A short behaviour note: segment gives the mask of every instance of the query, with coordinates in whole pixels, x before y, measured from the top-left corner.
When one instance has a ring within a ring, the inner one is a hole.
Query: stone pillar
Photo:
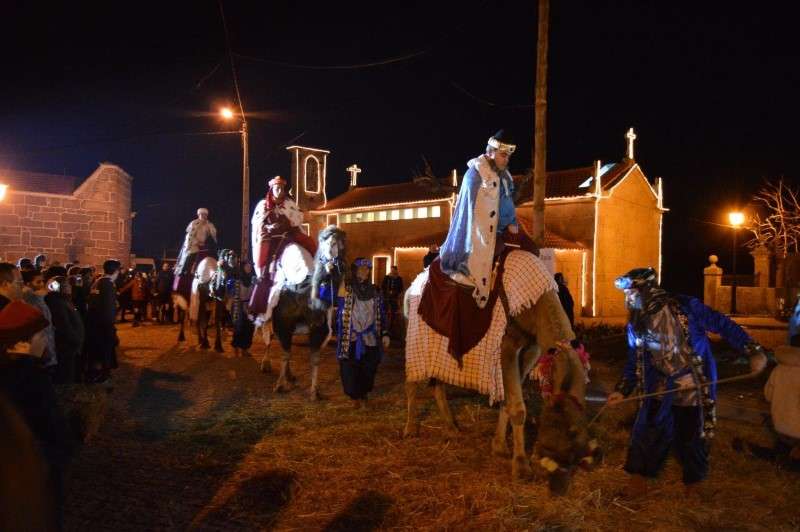
[[[703,270],[704,276],[704,292],[703,299],[705,304],[716,310],[721,310],[717,308],[717,292],[721,284],[722,276],[723,272],[722,268],[717,266],[718,258],[716,255],[710,255],[708,261],[709,259],[710,265]]]
[[[769,287],[772,254],[765,246],[761,245],[750,252],[754,260],[754,272],[757,277],[757,286],[764,288]]]

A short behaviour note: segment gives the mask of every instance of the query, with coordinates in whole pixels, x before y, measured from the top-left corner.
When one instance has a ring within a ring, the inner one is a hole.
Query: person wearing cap
[[[337,348],[336,355],[339,362],[341,379],[344,392],[351,398],[356,409],[366,407],[368,394],[372,391],[377,370],[385,349],[389,347],[390,339],[386,324],[386,316],[380,289],[371,282],[372,263],[368,258],[358,257],[351,265],[350,279],[340,285],[337,301],[336,327],[337,331]]]
[[[629,315],[627,330],[629,352],[622,378],[608,398],[608,404],[613,406],[637,390],[640,395],[675,389],[674,393],[642,399],[633,428],[624,469],[632,476],[627,491],[633,497],[647,492],[647,479],[657,476],[670,452],[674,450],[683,468],[683,482],[688,496],[708,474],[710,441],[714,434],[716,419],[715,411],[717,370],[708,336],[709,332],[721,335],[730,345],[749,354],[752,372],[757,373],[764,369],[767,360],[763,350],[739,325],[724,315],[711,309],[694,297],[672,294],[660,288],[654,268],[637,268],[616,279],[615,286],[623,291]]]
[[[275,261],[289,243],[296,243],[306,249],[313,257],[316,252],[316,242],[299,228],[303,222],[303,213],[288,193],[287,182],[282,176],[276,176],[269,181],[267,194],[256,206],[251,223],[252,254],[255,272],[259,282],[251,297],[250,305],[253,314],[262,314],[266,312],[267,302],[275,271]]]
[[[475,287],[472,294],[479,308],[484,308],[488,302],[491,285],[491,276],[498,237],[504,233],[517,236],[520,232],[514,202],[514,183],[508,168],[509,161],[517,146],[502,129],[488,139],[485,153],[467,162],[468,168],[463,178],[447,237],[439,252],[441,270],[457,282]]]
[[[41,272],[48,268],[48,257],[44,254],[40,254],[35,256],[33,263],[35,269]]]
[[[209,256],[216,257],[217,245],[217,230],[215,226],[209,219],[209,212],[207,208],[198,208],[197,213],[197,218],[191,221],[187,226],[184,240],[175,265],[175,276],[173,290],[188,294],[191,283],[191,278],[197,265],[205,258]]]
[[[93,283],[89,297],[86,330],[87,345],[88,381],[93,382],[106,382],[110,377],[110,371],[117,367],[116,347],[118,343],[115,322],[117,307],[116,287],[115,282],[119,274],[121,264],[118,260],[110,259],[103,263],[103,275]]]

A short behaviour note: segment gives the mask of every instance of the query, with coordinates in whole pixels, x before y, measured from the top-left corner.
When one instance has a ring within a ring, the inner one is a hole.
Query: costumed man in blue
[[[441,270],[457,282],[474,287],[473,296],[479,308],[484,308],[488,302],[491,288],[491,278],[496,246],[502,239],[501,235],[505,232],[515,236],[520,234],[514,203],[514,183],[507,166],[516,147],[505,131],[501,130],[488,139],[485,154],[470,160],[462,182],[446,240],[440,249]],[[528,251],[533,251],[531,243],[524,246]]]
[[[386,322],[384,306],[379,288],[370,282],[372,268],[370,259],[359,257],[351,264],[351,279],[340,286],[337,301],[337,356],[340,366],[340,374],[344,391],[353,401],[355,408],[366,408],[368,394],[373,389],[376,372],[384,351],[389,346],[390,338],[385,326]]]
[[[633,496],[647,493],[647,479],[657,477],[671,449],[675,451],[683,469],[683,481],[688,496],[708,474],[710,441],[713,436],[716,422],[715,410],[717,370],[707,333],[711,332],[721,335],[732,347],[745,351],[750,357],[751,370],[755,373],[762,371],[767,361],[763,349],[735,322],[692,297],[668,293],[659,287],[654,268],[638,268],[616,279],[615,286],[624,292],[629,316],[627,327],[629,354],[622,378],[608,398],[609,405],[616,404],[636,390],[643,395],[672,389],[676,392],[641,400],[632,433],[624,469],[632,475],[627,491]]]

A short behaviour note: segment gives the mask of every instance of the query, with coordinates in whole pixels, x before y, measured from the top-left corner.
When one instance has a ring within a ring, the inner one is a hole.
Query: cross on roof
[[[358,174],[362,171],[355,163],[346,169],[351,175],[351,179],[350,186],[353,187],[357,186],[357,178]]]
[[[634,158],[634,142],[637,136],[634,132],[634,130],[631,126],[625,136],[628,142],[627,145],[627,158],[633,160]]]

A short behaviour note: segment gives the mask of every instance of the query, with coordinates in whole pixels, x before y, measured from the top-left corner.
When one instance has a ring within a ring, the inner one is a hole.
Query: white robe
[[[258,254],[262,241],[261,236],[261,232],[266,214],[266,200],[262,199],[257,204],[252,217],[251,224],[251,228],[252,256],[253,264],[257,264]],[[281,205],[277,207],[278,214],[284,215],[293,227],[299,227],[303,222],[303,213],[292,199],[286,198]],[[256,273],[260,277],[263,273],[256,267]]]

